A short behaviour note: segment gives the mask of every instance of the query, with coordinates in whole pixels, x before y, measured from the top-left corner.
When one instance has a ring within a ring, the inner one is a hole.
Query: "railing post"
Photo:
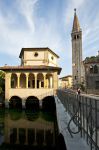
[[[87,107],[88,109],[87,104],[87,96],[86,99],[86,107],[85,105],[86,109],[86,130],[87,136],[86,134],[87,138],[86,136],[87,140],[86,138],[87,141],[87,145],[88,143],[88,114],[87,110],[88,112]]]
[[[97,138],[98,134],[97,133],[97,118],[98,120],[97,115],[97,110],[98,112],[97,107],[98,103],[96,99],[95,102],[95,142],[97,146],[97,140],[98,142]],[[95,150],[97,150],[97,147],[95,145]]]
[[[90,125],[90,146],[91,150],[92,150],[92,134],[93,136],[92,130],[93,132],[92,125],[92,103],[90,98],[90,113],[89,111],[90,115],[89,117],[90,117],[89,123]]]
[[[66,109],[66,110],[71,116],[71,118],[68,124],[68,131],[72,132],[70,133],[76,134],[80,132],[81,136],[81,137],[83,136],[86,140],[88,145],[89,144],[90,146],[90,150],[95,149],[93,150],[98,150],[99,148],[98,142],[99,140],[98,122],[99,105],[98,100],[93,97],[86,95],[77,95],[77,94],[67,90],[63,91],[64,90],[59,90],[58,93],[60,99]],[[71,130],[70,129],[70,125],[71,121],[75,121],[73,122],[78,126],[78,130],[79,131],[75,132]]]
[[[80,116],[78,117],[80,117],[80,121],[81,133],[81,138],[82,136],[82,96],[78,97],[80,98],[79,101],[79,105],[80,109],[79,107],[80,111],[78,112],[80,112]]]
[[[83,131],[83,135],[85,139],[85,131],[84,133],[85,127],[85,97],[82,97],[82,117],[83,117],[82,121]]]

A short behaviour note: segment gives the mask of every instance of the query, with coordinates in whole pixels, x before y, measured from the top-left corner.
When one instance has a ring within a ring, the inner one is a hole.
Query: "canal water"
[[[46,149],[50,150],[59,149],[58,144],[58,136],[59,136],[57,123],[56,114],[55,112],[45,112],[41,110],[40,110],[36,112],[25,110],[6,109],[0,108],[0,150],[16,150],[21,148],[22,150],[26,149],[31,150],[48,150]]]

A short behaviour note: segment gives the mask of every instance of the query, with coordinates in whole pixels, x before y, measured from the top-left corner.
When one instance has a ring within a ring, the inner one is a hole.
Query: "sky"
[[[77,10],[77,14],[82,32],[82,46],[83,60],[87,57],[94,56],[98,55],[99,45],[99,0],[0,0],[0,66],[4,66],[5,64],[10,65],[20,65],[20,61],[19,56],[20,52],[23,47],[48,47],[61,57],[59,58],[58,62],[58,66],[62,68],[61,74],[60,75],[61,77],[67,75],[72,74],[72,56],[71,33],[72,29],[74,14],[74,8],[78,9]]]

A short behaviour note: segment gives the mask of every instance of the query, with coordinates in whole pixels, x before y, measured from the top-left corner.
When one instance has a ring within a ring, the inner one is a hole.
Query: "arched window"
[[[90,69],[90,73],[93,73],[93,66],[91,65],[89,69]]]
[[[79,35],[77,35],[77,39],[79,39]]]
[[[94,73],[98,73],[98,68],[96,64],[94,67]]]
[[[47,84],[47,88],[53,88],[53,78],[52,74],[48,73],[46,76]]]
[[[44,88],[44,77],[42,73],[38,73],[37,78],[37,88]]]
[[[17,75],[14,73],[12,73],[11,78],[11,88],[17,88]]]
[[[35,79],[34,74],[30,73],[28,79],[28,87],[31,88],[35,88]]]
[[[74,39],[76,40],[76,35],[74,35]]]
[[[20,87],[22,88],[26,88],[26,75],[23,73],[21,73],[20,78]]]

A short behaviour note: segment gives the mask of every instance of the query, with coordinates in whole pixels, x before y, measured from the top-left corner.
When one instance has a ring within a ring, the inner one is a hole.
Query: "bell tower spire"
[[[82,71],[82,31],[80,27],[79,21],[76,13],[76,9],[74,9],[74,17],[72,30],[71,34],[72,42],[72,68],[73,84],[73,88],[77,88],[81,83]]]
[[[74,19],[73,23],[72,32],[75,31],[80,31],[80,26],[77,15],[76,14],[76,7],[74,10]]]

